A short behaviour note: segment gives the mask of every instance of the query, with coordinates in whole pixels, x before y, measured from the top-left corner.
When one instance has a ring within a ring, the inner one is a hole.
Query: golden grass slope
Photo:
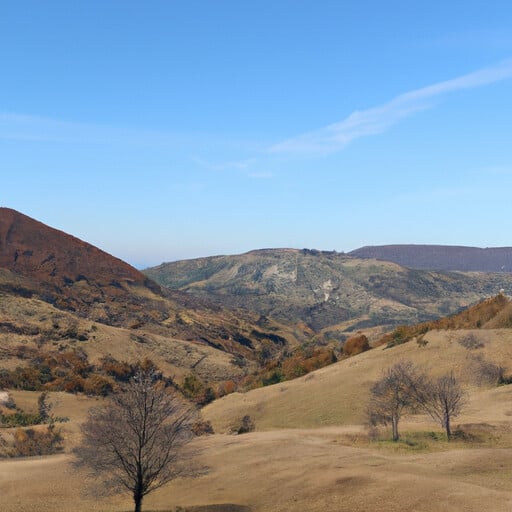
[[[180,506],[206,512],[236,510],[232,508],[205,508],[215,504],[237,504],[255,512],[400,512],[404,511],[427,512],[503,512],[512,510],[512,386],[484,387],[477,385],[472,369],[476,354],[512,370],[512,331],[500,330],[432,331],[426,334],[427,345],[423,347],[413,342],[388,349],[381,347],[322,369],[297,380],[222,398],[203,409],[204,417],[213,421],[217,434],[196,439],[202,462],[210,467],[209,473],[197,478],[177,480],[146,498],[145,510],[171,511]],[[474,437],[449,443],[429,437],[428,433],[442,430],[423,415],[405,417],[400,426],[406,442],[395,445],[386,441],[369,441],[363,425],[369,387],[387,366],[400,359],[408,359],[433,374],[441,374],[453,368],[469,391],[470,401],[463,414],[454,421]],[[130,495],[107,499],[83,495],[84,479],[71,465],[68,453],[44,458],[0,461],[0,490],[2,494],[2,512],[126,511],[131,509]],[[77,440],[78,426],[87,408],[99,400],[51,394],[59,403],[57,414],[69,414],[71,421],[63,426],[69,449]],[[223,434],[246,414],[252,415],[257,432],[237,436]],[[37,400],[37,393],[19,392],[14,394],[17,402],[27,408]],[[459,343],[468,334],[476,335],[484,347],[470,350]]]
[[[279,428],[311,428],[335,425],[359,424],[365,421],[366,405],[370,387],[379,377],[383,369],[402,359],[410,360],[429,373],[437,375],[454,370],[464,384],[478,393],[475,371],[475,358],[479,353],[485,359],[504,366],[508,372],[512,372],[512,331],[506,329],[488,330],[431,331],[424,336],[427,343],[424,347],[412,342],[389,349],[379,347],[351,358],[339,362],[292,381],[254,390],[247,394],[236,393],[224,397],[205,407],[203,413],[213,424],[216,431],[228,431],[234,423],[248,413],[261,431]],[[472,350],[463,347],[459,342],[470,333],[483,342],[483,348]]]
[[[120,361],[135,362],[149,357],[168,375],[180,380],[192,371],[201,378],[211,382],[227,380],[243,374],[242,370],[232,362],[233,355],[198,342],[179,339],[145,329],[132,329],[108,325],[77,316],[70,312],[62,311],[43,301],[33,298],[23,298],[0,294],[0,368],[13,369],[17,366],[27,365],[28,361],[20,358],[20,348],[37,350],[41,354],[48,351],[81,350],[86,353],[90,362],[95,363],[105,356],[111,356]],[[66,335],[70,330],[88,338],[84,341]],[[253,363],[248,359],[247,365],[250,369]]]

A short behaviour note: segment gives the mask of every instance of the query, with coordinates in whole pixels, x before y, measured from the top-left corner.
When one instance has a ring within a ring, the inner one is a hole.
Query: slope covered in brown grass
[[[379,348],[353,357],[294,381],[223,398],[204,408],[204,417],[213,420],[217,434],[196,439],[200,461],[209,467],[209,472],[197,478],[176,480],[148,497],[145,503],[146,510],[173,511],[180,506],[199,511],[238,510],[257,512],[293,512],[300,510],[319,512],[435,511],[454,512],[509,511],[512,501],[512,386],[493,387],[477,385],[470,370],[473,358],[479,354],[489,360],[511,362],[511,334],[508,330],[446,331],[431,331],[426,336],[428,343],[423,347],[410,343],[390,349]],[[383,368],[400,359],[408,359],[435,375],[454,369],[471,396],[469,404],[455,424],[470,436],[449,443],[429,435],[442,429],[423,415],[405,416],[400,424],[405,441],[396,445],[390,442],[368,440],[363,423],[369,386],[381,373]],[[70,455],[0,462],[0,481],[2,485],[2,511],[19,512],[36,508],[42,512],[54,512],[68,510],[126,511],[130,509],[130,495],[101,499],[83,493],[85,482],[84,475],[72,467]],[[53,394],[59,403],[58,414],[68,411],[71,421],[63,426],[70,447],[77,439],[77,426],[87,409],[97,401]],[[256,432],[234,436],[221,433],[249,413],[256,423]],[[467,334],[479,335],[481,348],[468,349],[459,342]],[[28,408],[37,399],[35,394],[15,393],[16,401]],[[234,504],[229,508],[220,508],[220,504]]]
[[[426,345],[422,346],[415,343],[406,343],[389,349],[381,346],[344,360],[294,380],[259,389],[246,393],[235,393],[217,400],[203,409],[203,413],[213,424],[216,431],[223,432],[230,431],[244,415],[250,415],[259,430],[269,430],[280,428],[310,428],[327,426],[361,424],[366,421],[366,410],[370,387],[382,374],[383,370],[400,360],[409,360],[433,376],[438,376],[453,370],[464,386],[477,396],[486,390],[480,386],[477,364],[480,358],[503,367],[507,375],[512,373],[512,330],[504,329],[490,330],[429,331],[425,336]],[[479,341],[478,348],[466,348],[464,341],[470,333]]]
[[[418,324],[401,326],[379,339],[375,344],[377,346],[385,344],[389,346],[397,345],[409,341],[415,337],[424,335],[427,331],[434,330],[481,329],[491,329],[508,328],[512,327],[512,302],[503,292],[497,295],[486,299],[455,314],[444,317],[434,321],[424,322]]]

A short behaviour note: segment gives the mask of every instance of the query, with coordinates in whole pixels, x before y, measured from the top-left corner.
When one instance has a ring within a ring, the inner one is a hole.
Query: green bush
[[[38,425],[42,423],[42,419],[40,415],[31,413],[25,413],[24,411],[18,410],[14,414],[4,415],[1,418],[1,422],[2,426],[7,427],[25,427],[34,425]]]

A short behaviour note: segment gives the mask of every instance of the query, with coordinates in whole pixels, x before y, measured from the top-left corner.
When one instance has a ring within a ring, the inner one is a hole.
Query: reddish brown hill
[[[50,282],[58,286],[64,286],[76,281],[88,279],[101,286],[118,286],[122,283],[145,285],[148,279],[144,275],[126,263],[89,244],[61,231],[52,228],[12,209],[0,208],[0,267],[6,268],[19,274]]]
[[[0,208],[0,267],[30,279],[33,285],[31,291],[41,296],[47,301],[57,304],[60,308],[84,312],[95,303],[116,300],[128,300],[137,287],[139,293],[162,294],[160,287],[128,264],[91,245],[61,231],[52,228],[27,216],[8,208]]]

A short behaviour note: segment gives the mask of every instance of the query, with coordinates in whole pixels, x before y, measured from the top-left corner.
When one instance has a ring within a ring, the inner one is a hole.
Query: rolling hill
[[[375,326],[390,326],[434,319],[456,311],[504,289],[508,293],[512,293],[512,275],[504,273],[471,273],[428,271],[405,268],[394,263],[360,258],[334,252],[288,249],[267,249],[234,256],[221,256],[166,263],[143,271],[147,276],[164,286],[227,306],[251,310],[298,328],[306,326],[305,332],[320,334],[326,339],[343,339],[346,334],[359,329]]]
[[[235,393],[219,399],[202,409],[203,417],[213,424],[216,434],[199,437],[195,442],[198,460],[210,469],[198,477],[174,481],[149,496],[146,503],[148,510],[169,511],[180,507],[191,512],[253,512],[310,510],[316,512],[418,511],[477,512],[483,510],[508,511],[512,500],[510,478],[512,462],[511,406],[512,386],[495,386],[478,381],[473,364],[481,360],[503,365],[508,375],[512,372],[511,329],[483,329],[437,330],[426,333],[427,345],[408,343],[388,349],[379,347],[294,380],[243,393]],[[129,510],[130,495],[100,498],[83,493],[84,475],[74,468],[69,450],[78,440],[79,426],[88,408],[97,404],[97,399],[58,393],[51,396],[57,403],[56,414],[70,416],[70,422],[63,425],[67,446],[62,455],[0,461],[0,479],[6,484],[2,507],[8,512],[37,509],[45,512],[60,510]],[[398,360],[408,360],[435,377],[453,370],[468,394],[468,402],[454,424],[461,437],[449,442],[442,439],[440,426],[423,414],[405,415],[400,421],[401,443],[391,443],[385,428],[376,437],[365,428],[367,403],[371,384],[381,377],[383,370]],[[15,391],[12,396],[27,410],[36,407],[37,393]],[[257,431],[242,435],[229,435],[247,414],[254,420]],[[469,335],[478,338],[479,346],[467,346],[464,341]],[[486,312],[472,311],[471,316]]]

